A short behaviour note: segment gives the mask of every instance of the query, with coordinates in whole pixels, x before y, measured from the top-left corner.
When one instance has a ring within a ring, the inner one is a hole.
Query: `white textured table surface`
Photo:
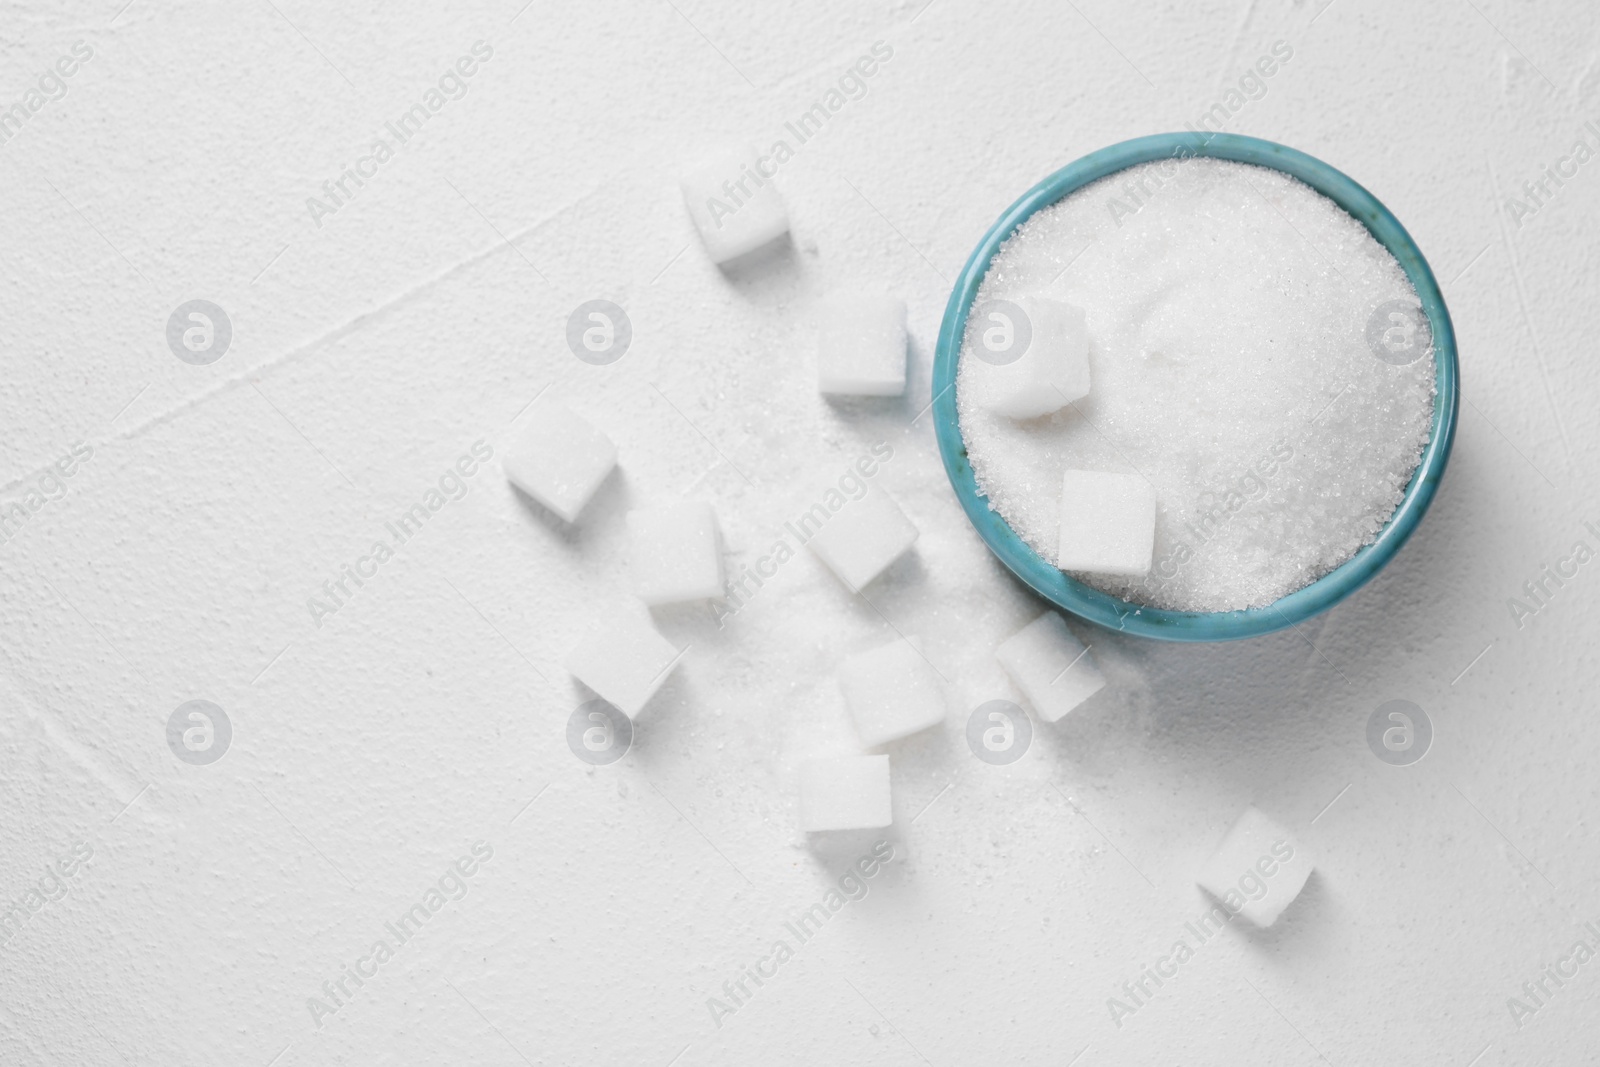
[[[0,907],[24,904],[0,951],[0,1064],[892,1063],[1569,1064],[1600,1048],[1600,964],[1569,955],[1600,915],[1593,702],[1600,563],[1588,563],[1520,626],[1507,601],[1594,532],[1598,162],[1571,159],[1575,139],[1600,147],[1600,35],[1581,3],[1072,3],[792,4],[471,2],[455,5],[105,2],[8,4],[1,25],[0,112],[0,308],[5,352],[0,508],[13,517],[0,551]],[[1163,646],[1079,627],[1113,684],[1004,768],[978,762],[964,743],[967,712],[1012,691],[990,653],[1039,606],[989,555],[953,502],[925,415],[932,348],[950,281],[988,224],[1027,186],[1091,149],[1199,120],[1277,40],[1294,55],[1226,125],[1304,149],[1362,181],[1403,220],[1436,268],[1459,332],[1465,403],[1450,471],[1428,518],[1391,567],[1350,601],[1299,630],[1227,647]],[[749,564],[854,458],[880,440],[894,450],[880,477],[922,531],[914,554],[858,598],[803,552],[720,630],[706,609],[656,612],[658,628],[686,652],[620,763],[590,768],[567,750],[566,718],[585,698],[559,661],[597,616],[629,603],[624,512],[687,495],[716,505],[735,568]],[[893,747],[894,828],[808,838],[797,829],[798,761],[853,746],[834,666],[898,631],[917,634],[948,680],[945,725]],[[501,455],[513,417],[546,387],[617,440],[622,468],[573,528],[521,500],[492,460],[320,626],[306,606],[478,441]],[[880,40],[893,54],[780,171],[793,244],[733,274],[712,267],[689,226],[675,177],[704,148],[774,141]],[[1208,906],[1194,875],[1246,804],[1287,824],[1319,861],[1306,892],[1267,934],[1231,924],[1118,1027],[1106,1006]],[[821,294],[872,281],[908,298],[914,367],[904,400],[831,404],[815,395],[807,316]],[[492,54],[335,212],[307,208],[480,40]],[[1387,699],[1414,700],[1434,722],[1433,751],[1411,767],[1385,766],[1366,747],[1367,716]],[[465,887],[324,1017],[307,1008],[441,880]],[[598,297],[627,309],[633,347],[609,367],[578,362],[563,339],[570,311]],[[191,298],[224,307],[234,336],[217,362],[190,366],[167,348],[167,317]],[[191,698],[223,707],[234,733],[220,761],[190,766],[167,747],[167,719]],[[805,944],[786,928],[881,837],[895,858]],[[780,939],[794,952],[729,1015],[707,1007]],[[1506,1003],[1564,957],[1578,972],[1517,1018]],[[1513,214],[1504,200],[1550,165],[1570,174]],[[93,851],[57,891],[45,867]]]

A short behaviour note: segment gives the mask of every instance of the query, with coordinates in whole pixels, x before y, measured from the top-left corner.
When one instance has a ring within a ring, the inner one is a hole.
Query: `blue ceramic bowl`
[[[1376,574],[1408,539],[1430,505],[1451,451],[1459,401],[1457,352],[1451,321],[1437,282],[1421,251],[1397,219],[1368,191],[1341,172],[1299,151],[1265,140],[1219,133],[1206,140],[1193,133],[1154,135],[1119,143],[1087,155],[1040,182],[1013,204],[989,230],[967,262],[954,287],[943,318],[933,372],[935,428],[945,468],[966,514],[990,549],[1015,574],[1044,598],[1074,615],[1106,627],[1147,637],[1177,641],[1222,641],[1263,635],[1303,621],[1337,604]],[[1376,539],[1335,570],[1266,607],[1215,613],[1173,611],[1140,606],[1082,584],[1043,559],[1018,536],[978,491],[960,431],[954,385],[967,317],[989,263],[1002,243],[1034,213],[1090,183],[1129,166],[1173,156],[1181,148],[1190,154],[1265,166],[1293,176],[1334,201],[1359,220],[1398,261],[1418,293],[1433,334],[1437,389],[1431,439],[1400,505]]]

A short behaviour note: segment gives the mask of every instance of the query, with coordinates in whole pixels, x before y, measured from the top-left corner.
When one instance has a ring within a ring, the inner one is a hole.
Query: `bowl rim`
[[[1286,145],[1242,135],[1191,132],[1150,135],[1120,142],[1090,153],[1051,174],[1017,199],[986,232],[955,282],[943,316],[935,355],[932,385],[935,432],[946,473],[967,516],[987,546],[1007,568],[1042,597],[1071,614],[1110,629],[1156,639],[1193,642],[1245,639],[1287,628],[1333,607],[1371,579],[1411,536],[1433,500],[1452,448],[1459,403],[1459,376],[1455,335],[1443,295],[1421,250],[1395,216],[1369,191],[1334,167]],[[1339,567],[1266,607],[1222,612],[1189,612],[1139,606],[1077,581],[1038,555],[996,512],[978,490],[960,430],[955,393],[956,374],[967,317],[991,260],[1005,240],[1034,213],[1098,179],[1143,162],[1186,155],[1267,166],[1301,180],[1356,217],[1397,260],[1420,297],[1432,331],[1437,385],[1431,437],[1399,506],[1376,538]]]

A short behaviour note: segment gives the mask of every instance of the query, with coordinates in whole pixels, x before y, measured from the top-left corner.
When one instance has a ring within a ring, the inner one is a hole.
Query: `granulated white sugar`
[[[1042,417],[1018,421],[980,405],[981,377],[995,368],[973,354],[987,323],[969,317],[956,383],[960,424],[979,489],[1014,530],[1043,558],[1057,563],[1063,472],[1068,469],[1137,473],[1157,491],[1157,520],[1151,571],[1140,578],[1073,573],[1088,584],[1138,604],[1178,610],[1215,611],[1264,606],[1326,574],[1372,540],[1394,512],[1429,440],[1434,396],[1434,355],[1416,293],[1397,262],[1356,219],[1307,185],[1271,169],[1209,159],[1146,163],[1101,180],[1034,214],[995,254],[974,304],[1040,294],[1084,308],[1090,341],[1090,393]],[[1420,358],[1399,366],[1369,344],[1369,321],[1378,321],[1375,335],[1402,342],[1406,322],[1421,322]]]

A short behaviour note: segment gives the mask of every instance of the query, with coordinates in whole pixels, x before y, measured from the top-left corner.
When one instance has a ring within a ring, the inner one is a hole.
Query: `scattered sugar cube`
[[[937,675],[921,653],[915,638],[907,638],[846,659],[838,669],[839,684],[863,745],[873,747],[907,736],[940,723],[944,718],[945,706]]]
[[[712,261],[721,264],[752,251],[783,235],[789,228],[785,207],[770,178],[760,173],[756,154],[746,147],[725,149],[706,159],[680,182],[686,206]]]
[[[1057,564],[1063,571],[1084,571],[1099,574],[1133,576],[1146,575],[1151,567],[1155,529],[1156,499],[1153,486],[1141,475],[1068,469],[1064,474]]]
[[[840,293],[822,302],[819,310],[817,363],[819,391],[828,394],[880,396],[898,396],[904,392],[906,381],[906,307],[903,300],[883,294],[865,293]]]
[[[568,522],[572,522],[616,464],[617,447],[603,432],[553,398],[540,401],[526,417],[527,421],[504,455],[501,465],[512,484]]]
[[[1089,393],[1090,385],[1086,315],[1082,308],[1046,297],[1024,296],[1016,303],[1027,320],[1029,339],[1022,356],[1006,364],[985,364],[981,369],[987,405],[996,412],[1017,419],[1035,418],[1057,410]]]
[[[1315,866],[1310,853],[1295,841],[1288,831],[1253,807],[1245,808],[1201,872],[1196,882],[1201,888],[1258,927],[1270,927],[1299,894]]]
[[[1058,721],[1105,685],[1105,679],[1088,650],[1068,629],[1061,616],[1054,612],[1046,612],[997,647],[996,658],[1039,715],[1047,722]]]
[[[859,500],[846,499],[837,512],[829,512],[825,504],[819,503],[798,520],[801,533],[809,537],[806,544],[853,592],[857,592],[912,546],[918,536],[917,528],[883,489],[873,488]]]
[[[802,764],[800,770],[800,817],[802,829],[807,832],[888,827],[892,822],[889,757],[885,754],[814,759]]]
[[[657,632],[642,609],[617,613],[592,632],[567,654],[564,665],[570,673],[604,699],[633,719],[665,680],[679,655],[679,650]]]
[[[631,543],[632,574],[635,592],[645,603],[651,606],[722,597],[724,593],[724,575],[716,515],[708,503],[690,501],[650,509],[630,511],[626,517]]]

